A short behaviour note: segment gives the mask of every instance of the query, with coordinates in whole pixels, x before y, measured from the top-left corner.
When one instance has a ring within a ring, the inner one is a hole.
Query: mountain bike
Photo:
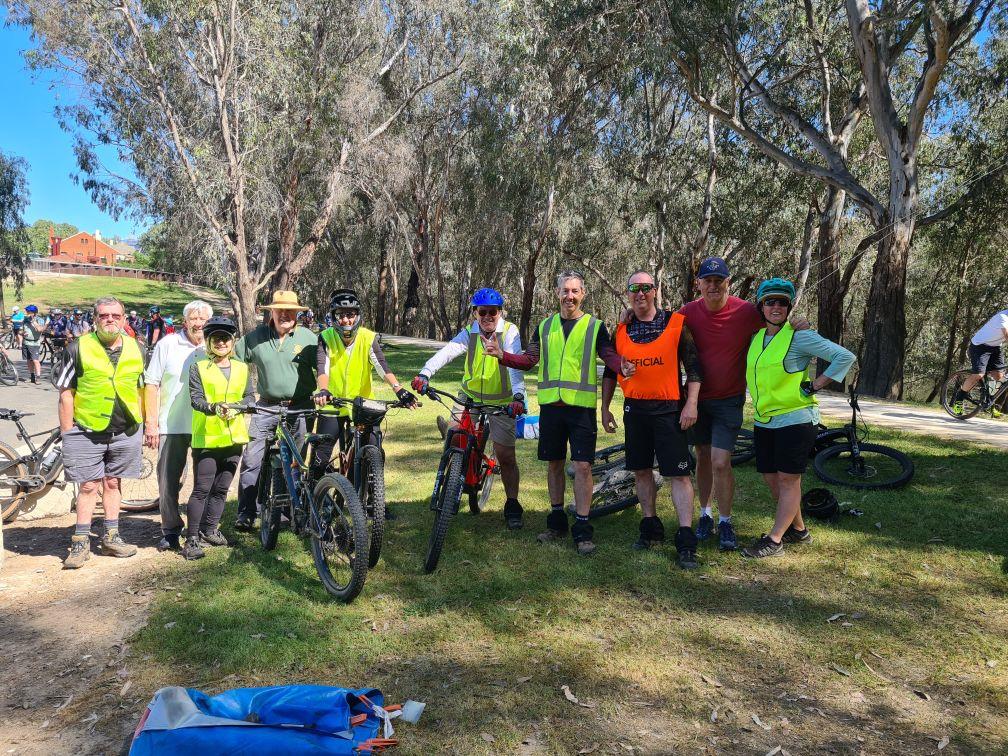
[[[986,376],[977,382],[962,398],[961,402],[957,402],[962,384],[973,373],[968,368],[954,372],[942,387],[940,398],[941,405],[949,415],[956,419],[967,420],[982,412],[992,412],[996,407],[1008,394],[1008,380],[997,382]],[[961,405],[961,412],[956,412],[957,404]]]
[[[14,422],[18,430],[18,438],[28,446],[29,454],[22,455],[7,444],[0,443],[0,506],[3,522],[9,522],[16,519],[27,496],[46,493],[53,485],[62,488],[67,484],[58,478],[63,468],[63,461],[60,429],[56,428],[29,435],[22,422],[23,418],[34,415],[13,409],[0,408],[0,419]],[[36,445],[33,439],[46,436],[41,445]]]
[[[870,435],[868,426],[860,412],[856,388],[852,385],[849,390],[849,403],[852,409],[852,421],[839,429],[823,429],[817,435],[813,449],[813,467],[817,476],[824,482],[859,489],[895,489],[903,486],[911,480],[914,474],[914,464],[906,454],[887,446],[868,442]]]
[[[317,409],[295,410],[284,407],[226,405],[237,411],[279,416],[275,437],[267,442],[257,488],[257,502],[260,513],[260,538],[263,549],[274,550],[284,519],[297,537],[310,539],[310,549],[315,567],[325,590],[344,603],[350,603],[363,589],[368,569],[369,540],[367,519],[358,495],[350,481],[340,473],[327,473],[316,482],[312,478],[294,433],[294,426],[301,417],[318,416]]]
[[[18,347],[17,332],[12,328],[10,328],[0,333],[0,349],[14,349]]]
[[[327,434],[309,434],[309,441],[316,444],[324,440],[338,443],[339,452],[330,462],[330,467],[336,460],[335,471],[352,481],[367,518],[369,534],[368,568],[374,568],[379,561],[384,532],[385,518],[384,452],[382,444],[384,434],[380,425],[389,409],[407,407],[400,401],[383,401],[359,397],[352,399],[332,397],[329,403],[335,406],[351,406],[351,416],[340,424],[339,438],[335,438]],[[373,435],[375,443],[370,443]]]
[[[13,386],[17,385],[19,378],[16,368],[13,362],[7,354],[5,348],[0,348],[0,383],[9,386]]]
[[[592,474],[595,481],[593,488],[589,520],[616,513],[637,505],[637,499],[634,472],[625,470],[625,443],[620,443],[596,450],[592,464]],[[755,452],[753,431],[743,427],[738,434],[733,450],[731,463],[733,467],[744,464],[755,457]],[[695,469],[696,461],[692,445],[689,449],[691,471]],[[654,475],[657,488],[661,488],[665,480],[655,471]],[[573,480],[574,476],[573,464],[568,464],[566,470],[568,477]],[[569,503],[566,509],[570,514],[575,512],[574,503]]]
[[[488,417],[495,415],[508,414],[508,408],[497,405],[482,404],[465,397],[461,411],[457,411],[445,401],[458,402],[454,395],[428,385],[423,393],[448,408],[456,427],[447,427],[442,454],[429,507],[435,514],[423,569],[428,574],[436,569],[450,522],[458,511],[463,492],[468,494],[470,511],[475,514],[481,512],[490,493],[487,482],[496,471],[497,463],[493,457],[484,453],[489,433]]]
[[[121,504],[121,509],[127,512],[143,512],[158,509],[160,496],[159,483],[157,476],[157,466],[159,451],[144,446],[142,450],[141,469],[139,478],[121,478],[120,487],[122,499]],[[183,481],[188,473],[188,461],[183,468],[181,477]]]

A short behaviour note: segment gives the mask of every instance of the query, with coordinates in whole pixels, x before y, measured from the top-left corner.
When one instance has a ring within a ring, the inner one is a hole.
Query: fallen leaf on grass
[[[713,724],[717,721],[718,717],[718,707],[715,707],[712,711],[710,716],[710,720]]]
[[[943,542],[944,539],[940,537],[933,537],[929,539],[928,539],[927,543],[931,544],[932,543],[939,543]]]
[[[251,640],[252,639],[263,639],[267,636],[263,633],[258,633],[256,634],[250,635]]]
[[[850,619],[854,620],[858,620],[863,618],[865,616],[864,613],[860,612],[856,612],[849,615]]]
[[[483,732],[485,733],[481,733],[481,738],[485,741],[489,743],[495,742],[495,738],[491,734]]]
[[[584,708],[595,708],[595,704],[583,702],[579,700],[567,685],[563,685],[561,689],[566,699],[571,702]]]
[[[844,676],[849,677],[851,676],[851,673],[847,670],[834,663],[833,662],[830,666],[833,670]]]
[[[120,697],[124,697],[130,688],[131,688],[132,682],[131,680],[127,680],[120,690]]]
[[[845,613],[836,613],[829,617],[827,620],[828,623],[831,623],[845,616]]]
[[[593,753],[597,751],[599,747],[599,743],[594,742],[589,745],[582,748],[577,752],[578,756],[582,756],[584,755]]]
[[[175,626],[176,626],[177,622],[175,621],[170,621],[172,622],[165,623],[164,626],[165,629],[169,629]]]
[[[721,682],[714,678],[709,677],[705,674],[701,673],[701,677],[704,682],[714,687],[723,687]]]
[[[781,753],[782,749],[779,745],[766,753],[765,756],[775,756]]]
[[[86,717],[81,719],[79,723],[90,724],[95,724],[98,720],[98,716],[94,711]]]
[[[68,706],[73,698],[73,694],[70,694],[63,703],[56,706],[55,709],[57,711],[61,710],[67,706]]]
[[[914,689],[913,693],[923,700],[927,701],[931,701],[931,696],[926,692],[922,690],[918,690]]]
[[[938,741],[937,746],[937,750],[941,751],[948,745],[950,741],[949,736],[945,735]]]
[[[994,659],[987,659],[986,661],[986,665],[987,667],[992,669],[996,667],[998,662]]]
[[[519,677],[516,681],[517,684],[523,684],[533,679],[532,676],[526,676],[524,677]]]
[[[751,717],[753,722],[758,726],[764,730],[768,732],[771,728],[770,726],[763,723],[757,714],[752,714]]]

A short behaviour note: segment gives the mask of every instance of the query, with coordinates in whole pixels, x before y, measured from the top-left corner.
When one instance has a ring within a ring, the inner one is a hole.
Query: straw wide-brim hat
[[[273,291],[272,300],[269,304],[261,305],[259,309],[266,310],[291,309],[304,311],[308,309],[306,306],[299,303],[297,293],[293,291],[283,290]]]

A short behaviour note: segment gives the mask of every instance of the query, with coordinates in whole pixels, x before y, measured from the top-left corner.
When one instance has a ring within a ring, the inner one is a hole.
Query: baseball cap
[[[717,276],[722,278],[726,278],[730,277],[730,271],[724,259],[719,257],[709,257],[702,261],[698,269],[697,276],[700,279],[712,276]]]

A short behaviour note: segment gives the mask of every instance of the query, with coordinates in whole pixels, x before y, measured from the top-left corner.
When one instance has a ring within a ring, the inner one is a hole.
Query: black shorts
[[[1004,370],[1006,366],[1002,346],[993,346],[985,344],[977,345],[970,343],[968,352],[973,373],[983,375],[989,371],[999,371]]]
[[[817,427],[811,423],[802,423],[774,429],[756,426],[754,430],[755,455],[757,471],[761,473],[772,473],[803,474],[807,468],[810,452],[814,444],[817,433]]]
[[[633,471],[651,469],[657,458],[659,472],[663,477],[686,476],[690,475],[690,462],[686,432],[680,428],[678,411],[659,414],[647,414],[628,412],[624,409],[625,447],[626,452],[625,469]]]
[[[547,404],[540,406],[539,423],[538,458],[543,461],[553,461],[567,459],[568,443],[570,448],[570,460],[575,461],[593,462],[597,435],[596,409],[566,405]]]

